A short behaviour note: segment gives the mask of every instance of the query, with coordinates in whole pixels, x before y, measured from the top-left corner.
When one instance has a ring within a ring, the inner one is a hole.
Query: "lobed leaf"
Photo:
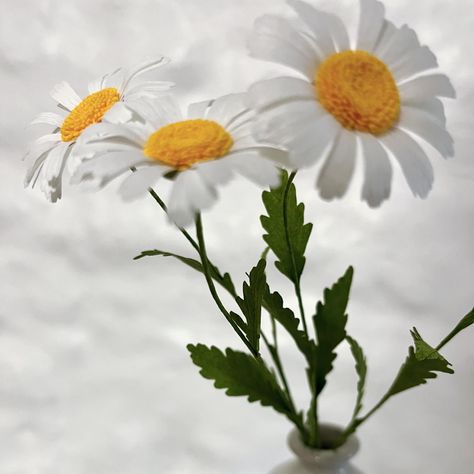
[[[300,279],[305,263],[304,253],[312,230],[312,223],[304,224],[304,203],[297,204],[296,187],[292,183],[288,189],[287,199],[286,220],[284,209],[285,194],[289,178],[287,171],[282,171],[281,186],[262,193],[262,198],[267,214],[260,217],[261,223],[266,233],[262,237],[278,259],[275,263],[277,269],[296,284]]]
[[[270,288],[267,285],[266,288],[263,299],[263,305],[273,319],[283,326],[288,333],[293,339],[300,352],[304,355],[309,365],[312,365],[314,361],[314,349],[315,345],[313,341],[308,338],[304,331],[299,329],[300,321],[294,314],[291,309],[284,307],[282,296],[277,292],[271,292]]]
[[[138,260],[145,257],[156,256],[173,257],[197,271],[204,274],[202,265],[200,261],[173,253],[155,249],[153,250],[142,251],[140,255],[134,257],[134,260]],[[231,294],[235,296],[236,292],[231,277],[228,273],[221,274],[217,267],[209,262],[210,273],[212,278]]]
[[[349,267],[345,274],[329,289],[325,289],[324,294],[324,302],[318,302],[315,315],[313,321],[315,328],[318,342],[316,354],[317,360],[316,389],[316,393],[319,394],[326,384],[326,377],[331,371],[333,367],[333,362],[337,355],[335,352],[336,347],[346,338],[346,330],[347,316],[346,312],[353,275],[353,268]]]
[[[261,326],[261,313],[263,297],[266,286],[266,277],[265,275],[266,261],[262,258],[257,265],[251,271],[249,275],[249,283],[243,282],[243,298],[237,297],[236,300],[246,320],[246,325],[244,329],[248,339],[253,348],[258,352],[259,350],[259,345]]]
[[[350,346],[351,352],[355,360],[356,364],[355,366],[358,377],[357,390],[357,397],[355,406],[352,418],[354,420],[359,414],[363,407],[362,402],[364,394],[367,372],[367,364],[366,359],[361,346],[357,343],[358,342],[347,334],[346,339]]]
[[[409,346],[409,355],[400,369],[398,374],[387,395],[392,396],[396,394],[409,389],[426,383],[428,379],[433,379],[437,377],[436,371],[451,374],[455,372],[450,368],[450,364],[440,353],[425,342],[421,337],[415,327],[411,332],[414,342],[414,346]]]
[[[275,375],[269,370],[261,359],[256,359],[248,354],[227,348],[225,354],[215,346],[209,347],[202,344],[193,345],[189,343],[188,347],[193,363],[201,368],[200,373],[203,377],[214,381],[214,386],[219,389],[225,389],[228,396],[246,396],[249,402],[259,402],[264,406],[269,406],[293,420],[291,408],[285,394],[278,384]]]

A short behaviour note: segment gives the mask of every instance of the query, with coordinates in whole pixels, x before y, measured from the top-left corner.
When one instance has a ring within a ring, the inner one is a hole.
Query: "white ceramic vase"
[[[273,469],[269,474],[364,474],[350,463],[351,458],[356,454],[359,448],[359,441],[355,435],[350,436],[346,443],[335,450],[325,449],[313,449],[304,445],[297,430],[292,430],[288,437],[288,445],[297,458],[280,465]],[[322,424],[320,428],[320,434],[323,444],[329,444],[341,434],[342,430],[336,426],[328,424]]]

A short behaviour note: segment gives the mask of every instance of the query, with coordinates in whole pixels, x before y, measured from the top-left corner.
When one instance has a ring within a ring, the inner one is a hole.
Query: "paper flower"
[[[425,199],[433,184],[433,170],[429,159],[412,134],[426,141],[446,157],[454,155],[453,140],[447,131],[443,105],[437,97],[455,97],[455,92],[448,78],[431,70],[437,67],[437,59],[427,46],[421,46],[415,32],[406,25],[398,28],[385,18],[384,6],[376,0],[360,0],[361,10],[356,46],[352,49],[346,27],[337,16],[319,10],[301,0],[287,0],[298,16],[296,21],[268,15],[258,18],[249,43],[250,52],[254,57],[280,63],[299,72],[304,78],[281,77],[256,83],[250,89],[250,104],[259,112],[254,131],[256,137],[285,147],[290,151],[289,158],[295,168],[311,166],[326,156],[317,180],[317,187],[322,198],[329,200],[343,196],[349,185],[354,171],[358,146],[360,142],[364,163],[364,179],[362,198],[372,207],[378,206],[390,196],[392,168],[387,151],[391,152],[399,164],[414,195]]]
[[[166,177],[171,178],[171,190],[167,203],[169,216],[178,226],[183,227],[193,222],[196,213],[211,206],[217,199],[217,187],[229,181],[236,172],[262,186],[273,186],[279,184],[279,171],[274,162],[285,164],[287,153],[259,143],[251,136],[252,113],[244,104],[244,94],[231,94],[217,99],[193,104],[189,106],[186,118],[182,117],[179,109],[171,98],[154,101],[144,101],[138,109],[122,105],[123,114],[120,121],[127,115],[134,118],[128,124],[104,122],[89,128],[82,138],[80,145],[96,156],[80,165],[74,178],[75,182],[88,181],[100,188],[115,178],[131,169],[136,170],[122,182],[119,192],[124,199],[133,199],[142,195],[160,179]]]
[[[42,136],[35,141],[25,157],[28,162],[28,169],[25,179],[25,186],[38,184],[49,201],[54,202],[61,198],[63,173],[66,167],[72,173],[83,157],[75,149],[76,142],[84,130],[91,125],[100,122],[116,103],[132,101],[145,97],[155,97],[172,87],[173,83],[158,81],[149,81],[135,82],[136,77],[168,63],[168,58],[161,57],[150,61],[144,62],[129,70],[118,69],[89,84],[88,88],[89,94],[82,99],[67,82],[60,83],[53,88],[51,95],[58,105],[59,113],[46,112],[41,114],[33,120],[32,124],[47,124],[55,127],[53,133]]]

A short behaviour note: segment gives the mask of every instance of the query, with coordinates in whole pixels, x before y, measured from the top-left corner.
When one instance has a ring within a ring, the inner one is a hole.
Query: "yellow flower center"
[[[220,158],[229,152],[233,144],[233,140],[230,134],[219,124],[211,120],[195,119],[172,123],[162,127],[150,135],[144,147],[144,155],[150,159],[172,167],[178,170],[185,170],[197,163],[209,161]]]
[[[353,130],[379,135],[389,130],[399,118],[400,110],[400,95],[395,81],[390,71],[384,63],[374,56],[364,51],[346,51],[330,55],[319,67],[315,76],[315,85],[317,97],[324,108],[336,118],[346,129]]]
[[[92,124],[100,122],[107,111],[120,99],[120,95],[117,89],[113,88],[106,88],[89,95],[84,99],[71,111],[62,124],[60,129],[62,140],[68,142],[76,139],[82,132],[85,128]]]

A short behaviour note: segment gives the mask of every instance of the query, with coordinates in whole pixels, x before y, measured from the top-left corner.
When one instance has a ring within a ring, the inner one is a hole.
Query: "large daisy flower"
[[[293,20],[267,15],[258,18],[248,45],[254,57],[280,63],[297,71],[303,77],[281,77],[255,83],[250,90],[251,105],[259,112],[254,131],[256,137],[286,147],[290,153],[290,160],[295,168],[309,166],[326,156],[317,180],[317,187],[322,197],[328,200],[343,196],[352,178],[359,141],[364,161],[364,180],[362,197],[372,208],[379,205],[390,196],[392,169],[388,151],[397,160],[414,195],[424,198],[428,195],[433,183],[433,169],[427,156],[413,136],[420,138],[432,145],[444,158],[454,155],[452,138],[447,131],[443,105],[438,97],[455,97],[455,92],[448,78],[432,71],[437,65],[437,60],[428,47],[421,45],[415,32],[407,26],[397,27],[385,18],[384,6],[376,0],[360,0],[360,20],[355,47],[352,48],[346,28],[338,16],[318,10],[309,4],[299,0],[287,0],[298,16]]]
[[[88,89],[89,94],[82,99],[67,82],[62,82],[56,85],[51,92],[51,96],[56,102],[59,109],[58,113],[48,112],[42,113],[33,120],[32,124],[46,124],[54,127],[53,132],[37,139],[25,156],[28,162],[28,169],[25,179],[25,186],[38,184],[49,201],[54,202],[61,198],[62,190],[62,177],[66,166],[71,173],[79,163],[83,157],[76,152],[75,145],[77,140],[86,128],[101,121],[107,113],[113,113],[113,107],[116,103],[134,101],[143,97],[150,98],[156,97],[174,85],[170,82],[154,81],[134,81],[137,77],[167,63],[167,58],[161,57],[137,65],[129,70],[120,68],[89,84]]]
[[[74,182],[88,182],[97,187],[102,187],[118,176],[133,170],[120,186],[119,191],[124,199],[130,200],[141,196],[159,180],[167,177],[171,187],[167,201],[168,213],[172,221],[180,227],[184,227],[193,222],[196,213],[211,206],[217,200],[217,186],[229,181],[236,172],[263,187],[279,185],[279,171],[275,163],[285,166],[287,153],[256,141],[251,134],[252,113],[245,104],[245,94],[232,94],[213,100],[190,105],[185,118],[171,98],[142,102],[139,107],[121,106],[124,114],[116,114],[122,123],[103,122],[88,129],[79,142],[95,158],[82,162],[74,177]],[[122,122],[127,115],[132,119],[127,123]]]

